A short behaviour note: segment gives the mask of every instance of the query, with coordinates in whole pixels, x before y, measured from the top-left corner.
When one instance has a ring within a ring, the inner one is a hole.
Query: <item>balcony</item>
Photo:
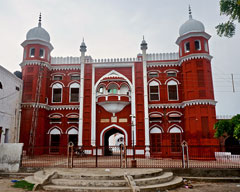
[[[97,104],[101,106],[107,111],[113,114],[114,115],[119,112],[123,110],[125,106],[126,106],[130,103],[131,97],[129,95],[125,94],[99,94],[97,97]]]

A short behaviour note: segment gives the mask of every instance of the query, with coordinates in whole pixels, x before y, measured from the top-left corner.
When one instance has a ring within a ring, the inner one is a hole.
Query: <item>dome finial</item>
[[[144,38],[144,34],[143,36],[143,39],[141,45],[140,43],[141,49],[142,50],[147,50],[147,44]]]
[[[191,6],[189,4],[189,19],[192,19],[192,15]]]
[[[41,13],[40,11],[39,18],[38,27],[41,27]]]

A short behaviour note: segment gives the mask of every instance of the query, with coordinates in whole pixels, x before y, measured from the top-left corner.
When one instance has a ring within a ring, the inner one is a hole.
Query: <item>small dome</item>
[[[50,42],[50,38],[49,34],[45,29],[41,27],[41,14],[40,14],[38,26],[33,28],[29,30],[26,36],[26,39],[29,40],[41,40],[43,41]]]
[[[26,37],[27,40],[40,40],[48,42],[50,42],[50,37],[48,33],[44,28],[40,27],[37,27],[30,29],[27,34]]]
[[[191,18],[189,18],[189,20],[184,23],[180,28],[179,31],[179,35],[181,36],[187,33],[192,32],[205,32],[205,28],[202,22],[196,20]]]

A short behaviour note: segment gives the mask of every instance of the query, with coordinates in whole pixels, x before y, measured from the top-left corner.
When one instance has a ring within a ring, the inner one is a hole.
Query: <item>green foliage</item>
[[[214,128],[216,131],[214,136],[216,137],[225,136],[232,136],[237,139],[240,140],[240,114],[239,114],[235,116],[231,118],[233,119],[227,120],[221,120],[217,122],[214,126]]]
[[[32,190],[34,186],[35,185],[27,182],[28,181],[22,180],[17,182],[13,185],[13,187],[18,188],[27,189],[25,190],[31,191],[32,191]]]
[[[229,38],[233,36],[235,34],[235,30],[236,26],[235,27],[234,21],[240,22],[240,0],[220,0],[220,13],[221,15],[225,15],[229,17],[229,19],[226,23],[222,23],[217,26],[216,25],[217,32],[219,36],[224,36]]]

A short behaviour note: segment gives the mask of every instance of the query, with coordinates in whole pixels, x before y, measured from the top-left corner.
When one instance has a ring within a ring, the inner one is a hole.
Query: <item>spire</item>
[[[41,27],[41,13],[40,11],[39,18],[38,27]]]
[[[144,38],[144,35],[143,38],[141,45],[141,50],[146,50],[147,48],[147,44]]]
[[[84,41],[84,37],[83,40],[80,46],[80,52],[86,52],[87,51],[86,47],[87,48]]]
[[[192,15],[191,6],[189,4],[189,19],[192,19]]]

